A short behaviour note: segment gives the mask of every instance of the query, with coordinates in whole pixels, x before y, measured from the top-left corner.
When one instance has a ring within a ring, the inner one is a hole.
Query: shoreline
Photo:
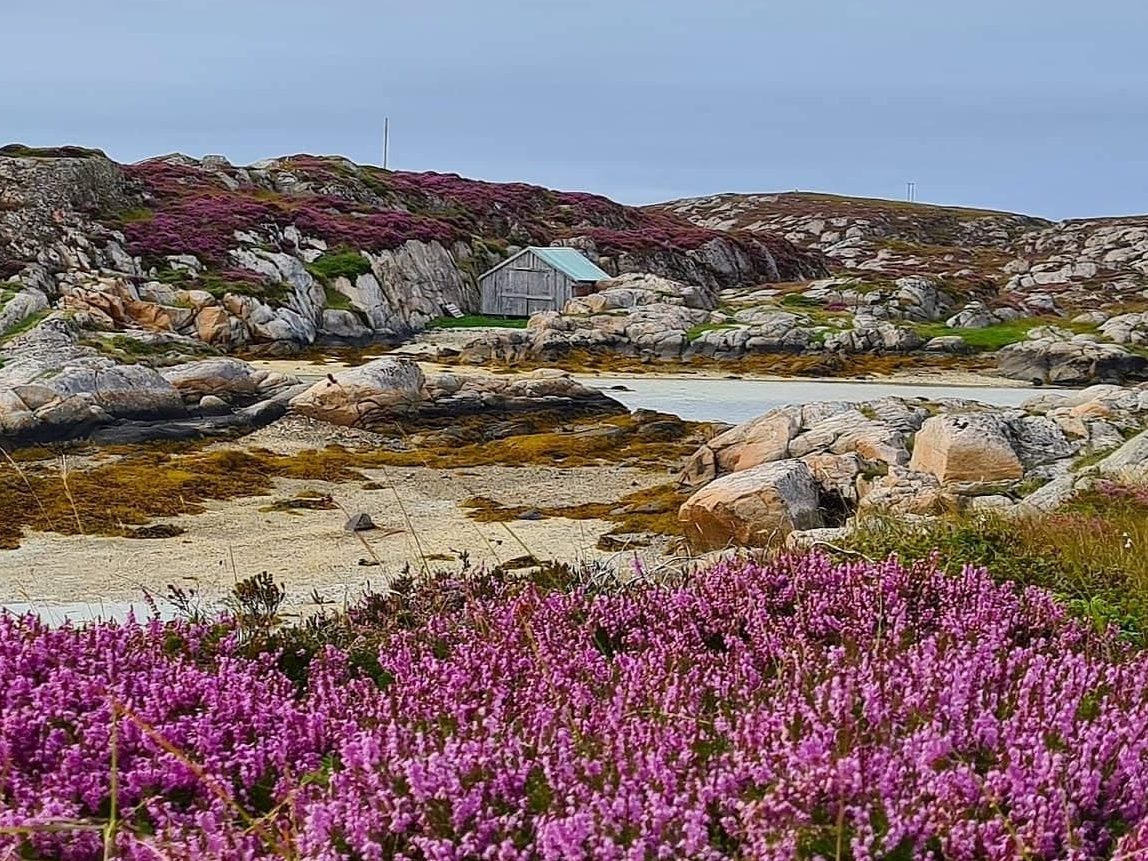
[[[516,377],[528,377],[538,369],[560,371],[580,380],[608,379],[631,380],[711,380],[782,383],[838,383],[864,385],[899,385],[929,387],[986,388],[1042,391],[1066,389],[1054,386],[1035,386],[1030,383],[971,370],[955,369],[924,369],[920,371],[861,376],[851,375],[783,375],[710,367],[696,367],[680,363],[665,362],[652,365],[650,371],[640,371],[627,368],[615,370],[600,370],[556,364],[535,368],[521,369],[444,363],[399,354],[381,354],[377,359],[390,355],[415,360],[426,373],[450,373],[462,376],[482,374]],[[285,358],[248,360],[255,367],[296,376],[305,381],[321,378],[327,374],[353,366],[333,353],[328,360]]]

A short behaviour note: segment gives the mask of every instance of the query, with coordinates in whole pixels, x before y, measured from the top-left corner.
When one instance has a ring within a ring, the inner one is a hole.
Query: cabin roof
[[[526,248],[507,259],[484,274],[483,278],[527,253],[532,253],[550,266],[566,275],[574,281],[583,282],[595,282],[610,278],[609,274],[601,269],[576,249],[567,247],[540,247],[532,246]]]

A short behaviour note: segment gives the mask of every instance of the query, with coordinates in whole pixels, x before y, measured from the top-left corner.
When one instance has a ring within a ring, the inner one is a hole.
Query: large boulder
[[[931,473],[941,482],[989,482],[1017,480],[1023,477],[1024,467],[1013,446],[1011,429],[1007,421],[997,413],[944,414],[928,418],[916,436],[910,466],[912,471]]]
[[[809,467],[801,461],[787,460],[758,466],[715,480],[689,498],[680,508],[679,517],[691,545],[700,550],[714,550],[735,545],[757,547],[780,543],[791,531],[817,528],[823,525],[819,505],[818,486]]]
[[[713,480],[718,475],[750,469],[757,466],[786,458],[790,441],[796,436],[801,426],[801,407],[786,406],[772,411],[760,417],[737,426],[715,437],[691,457],[682,473],[682,484],[695,487]]]
[[[291,401],[290,408],[295,412],[317,419],[344,426],[367,426],[393,415],[408,414],[424,401],[424,376],[418,364],[408,359],[385,357],[337,373],[315,384]]]
[[[1148,482],[1148,431],[1144,431],[1126,442],[1119,448],[1096,465],[1094,470],[1104,476],[1131,483]]]

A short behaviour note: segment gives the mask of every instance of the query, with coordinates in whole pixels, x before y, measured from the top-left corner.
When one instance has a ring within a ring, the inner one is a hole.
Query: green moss
[[[102,353],[124,363],[133,363],[161,357],[178,357],[181,361],[192,356],[205,356],[214,355],[218,352],[207,344],[167,343],[149,343],[123,335],[116,335],[109,337],[97,337],[81,339],[80,344],[93,347]]]
[[[1078,458],[1073,462],[1071,468],[1073,472],[1079,472],[1103,460],[1115,451],[1116,447],[1111,447],[1104,449],[1089,453]]]
[[[31,330],[48,316],[50,311],[45,309],[27,317],[0,334],[0,344],[4,343],[27,331]]]
[[[120,224],[126,224],[150,221],[154,218],[154,211],[149,208],[141,208],[143,207],[124,210],[116,215],[115,220]]]
[[[25,158],[106,158],[106,154],[100,150],[74,146],[52,147],[32,147],[21,144],[11,144],[0,147],[0,157]]]
[[[686,333],[686,338],[687,342],[692,343],[699,339],[706,333],[712,331],[738,328],[736,324],[728,323],[705,323],[691,327]]]
[[[275,305],[284,303],[291,297],[293,290],[290,284],[283,282],[276,283],[266,282],[259,283],[236,279],[229,279],[216,273],[202,271],[198,276],[182,285],[187,289],[201,289],[217,299],[221,299],[228,294],[251,296],[269,304]]]
[[[141,356],[157,355],[169,352],[172,348],[170,344],[156,343],[149,343],[123,335],[117,335],[109,339],[112,346],[121,351],[132,355]]]
[[[192,276],[185,269],[168,269],[157,271],[156,279],[161,282],[177,288],[190,289],[194,288]]]
[[[325,299],[325,306],[330,309],[351,311],[353,312],[357,310],[354,306],[349,298],[334,288],[328,286],[324,287]]]
[[[427,324],[427,328],[447,329],[464,328],[502,328],[525,329],[528,323],[528,318],[510,318],[471,314],[459,318],[449,317],[439,317]]]
[[[782,298],[780,303],[783,307],[792,308],[820,308],[823,304],[821,301],[807,296],[801,293],[789,293]]]
[[[208,293],[218,300],[229,294],[251,296],[271,305],[282,304],[289,300],[293,291],[292,286],[285,282],[274,282],[266,281],[258,282],[237,278],[231,278],[217,272],[207,271],[193,273],[183,269],[168,268],[157,272],[156,279],[177,289],[186,290],[201,290]]]
[[[325,282],[340,277],[344,277],[352,280],[371,271],[370,263],[360,252],[347,248],[342,248],[332,252],[326,253],[311,263],[307,265],[307,271],[316,278]]]
[[[1025,318],[981,328],[950,328],[942,323],[918,324],[915,328],[919,335],[927,339],[936,337],[957,335],[961,337],[974,349],[980,351],[995,351],[1011,344],[1023,341],[1031,329],[1044,325],[1061,325],[1061,321],[1035,318]]]

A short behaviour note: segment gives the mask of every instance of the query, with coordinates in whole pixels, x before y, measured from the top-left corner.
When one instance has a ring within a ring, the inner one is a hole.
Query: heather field
[[[396,592],[301,625],[279,626],[274,613],[281,595],[267,581],[247,583],[228,618],[50,628],[29,617],[0,620],[0,857],[60,859],[640,859],[1133,859],[1148,856],[1148,657],[1117,630],[1079,620],[1052,593],[933,562],[842,562],[816,554],[767,562],[731,561],[671,583],[630,582],[558,568],[527,583],[469,571],[400,583]]]

